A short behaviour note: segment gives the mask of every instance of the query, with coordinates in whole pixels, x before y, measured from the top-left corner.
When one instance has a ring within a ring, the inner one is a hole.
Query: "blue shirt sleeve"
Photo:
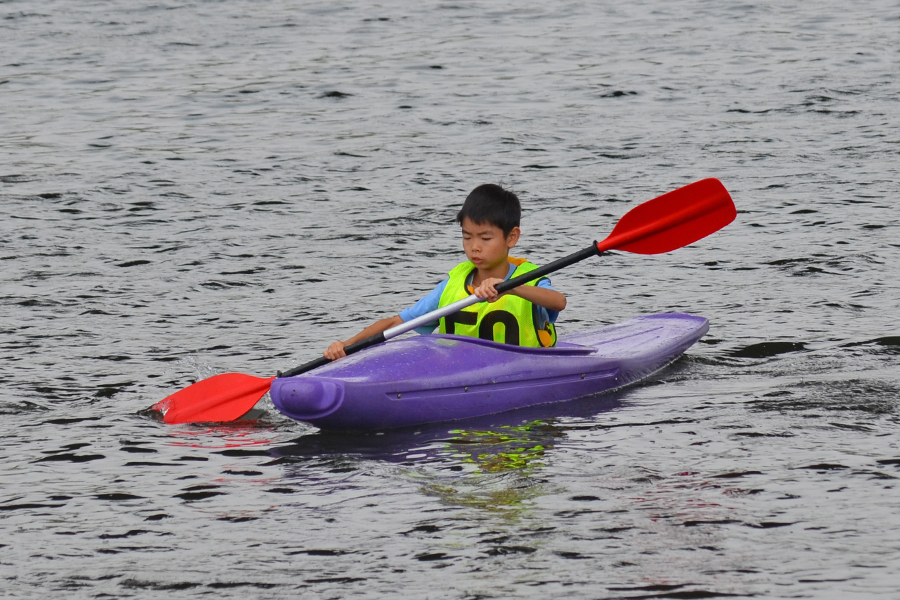
[[[552,311],[541,307],[538,308],[545,313],[548,321],[551,323],[555,323],[559,315],[559,311]],[[557,291],[552,287],[549,278],[541,278],[536,284],[536,286]]]
[[[405,322],[424,315],[435,310],[439,307],[440,298],[449,280],[446,279],[441,282],[428,294],[422,298],[411,307],[406,308],[399,313],[400,318]],[[436,319],[435,322],[416,328],[416,332],[422,334],[427,334],[432,333],[439,323]]]

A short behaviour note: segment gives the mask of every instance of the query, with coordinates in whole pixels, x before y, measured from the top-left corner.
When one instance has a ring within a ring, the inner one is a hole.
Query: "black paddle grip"
[[[277,377],[290,377],[304,373],[332,362],[331,360],[323,356],[283,373],[279,371]],[[361,350],[384,342],[385,338],[383,333],[379,333],[344,347],[345,354],[349,355],[355,353]]]
[[[592,245],[588,247],[519,276],[505,281],[495,286],[498,293],[501,294],[511,290],[519,286],[554,272],[572,264],[591,257],[600,255],[596,240]]]

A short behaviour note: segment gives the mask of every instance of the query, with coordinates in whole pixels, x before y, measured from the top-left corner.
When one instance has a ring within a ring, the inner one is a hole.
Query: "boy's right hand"
[[[327,358],[332,361],[346,356],[344,349],[345,345],[343,341],[336,341],[329,346],[322,354]]]

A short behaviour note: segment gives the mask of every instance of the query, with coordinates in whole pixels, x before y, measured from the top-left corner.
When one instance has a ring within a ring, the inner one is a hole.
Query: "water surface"
[[[897,506],[900,283],[897,278],[900,121],[896,1],[738,4],[694,1],[621,3],[405,2],[43,2],[12,0],[0,3],[0,411],[0,578],[10,597],[160,597],[326,597],[531,598],[894,597],[900,573]],[[721,233],[666,256],[615,255],[580,265],[552,277],[570,299],[559,332],[578,332],[649,312],[684,311],[709,317],[711,332],[677,364],[644,386],[571,404],[381,435],[333,435],[287,420],[266,403],[259,420],[216,426],[163,426],[139,411],[199,377],[231,371],[268,375],[314,358],[326,345],[416,301],[463,257],[454,213],[473,186],[497,181],[519,192],[525,209],[519,255],[544,263],[604,237],[629,207],[703,177],[721,178],[738,204],[738,220]]]

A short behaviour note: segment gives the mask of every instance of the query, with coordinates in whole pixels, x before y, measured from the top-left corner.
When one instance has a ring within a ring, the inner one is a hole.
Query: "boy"
[[[390,318],[379,320],[348,340],[334,342],[323,353],[330,361],[345,356],[344,347],[474,294],[488,302],[479,303],[441,319],[427,327],[416,329],[421,333],[428,333],[440,326],[440,333],[453,333],[524,346],[553,346],[556,342],[554,323],[558,315],[566,306],[566,297],[552,288],[547,277],[524,284],[499,297],[494,286],[505,280],[538,268],[524,259],[511,258],[508,253],[517,243],[521,234],[519,226],[521,211],[519,200],[514,193],[494,184],[485,184],[474,189],[466,199],[456,218],[462,229],[464,249],[468,260],[449,271],[449,278],[441,282],[434,290],[411,307]]]

